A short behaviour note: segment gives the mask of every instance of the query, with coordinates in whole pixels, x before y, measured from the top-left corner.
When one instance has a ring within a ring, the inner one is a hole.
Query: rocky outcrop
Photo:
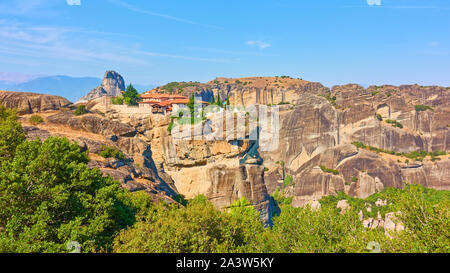
[[[205,83],[180,83],[181,89],[174,90],[189,97],[193,92],[198,96],[202,97],[203,100],[208,102],[212,101],[216,102],[219,96],[222,102],[228,100],[232,106],[248,106],[257,104],[272,105],[287,103],[294,104],[298,101],[300,93],[327,94],[330,90],[319,83],[306,81],[302,79],[298,79],[282,76],[284,77],[257,77],[235,78],[216,78],[215,80]],[[159,91],[164,92],[169,91],[160,86]]]
[[[92,168],[97,168],[106,176],[110,176],[114,179],[120,182],[123,187],[128,189],[133,192],[138,191],[146,191],[155,201],[164,200],[169,203],[174,201],[178,194],[174,182],[168,175],[157,168],[153,161],[150,146],[136,135],[136,130],[129,125],[117,121],[113,121],[98,115],[92,114],[86,114],[78,117],[73,115],[72,111],[61,111],[53,115],[46,117],[45,122],[37,126],[24,126],[23,128],[29,139],[34,139],[38,137],[43,141],[47,138],[51,136],[65,137],[79,145],[81,151],[89,151],[90,160],[88,167]],[[114,147],[125,155],[125,159],[108,158],[104,158],[99,155],[105,146]]]
[[[235,168],[231,168],[225,165],[218,164],[208,169],[207,174],[207,178],[210,182],[210,185],[207,190],[206,195],[219,209],[228,209],[233,202],[241,198],[245,198],[251,202],[260,213],[263,222],[270,225],[272,222],[272,215],[279,214],[279,209],[267,192],[264,182],[264,170],[263,166],[246,164],[239,166]]]
[[[0,104],[8,108],[13,108],[17,109],[18,114],[28,114],[47,111],[56,110],[69,106],[71,102],[64,98],[57,96],[25,92],[20,92],[0,91]]]
[[[94,99],[104,96],[114,96],[112,97],[120,96],[122,91],[125,91],[125,82],[122,76],[118,73],[114,71],[106,71],[101,85],[95,88],[86,95],[80,99],[77,103],[86,103]]]
[[[425,87],[416,85],[400,86],[372,86],[366,89],[356,84],[337,86],[330,89],[320,84],[287,77],[253,77],[239,79],[219,78],[205,84],[190,83],[177,92],[187,95],[194,93],[209,101],[220,96],[221,100],[228,99],[233,106],[271,105],[280,104],[280,135],[268,135],[280,142],[274,150],[262,150],[254,140],[249,140],[248,126],[250,121],[246,111],[230,114],[234,120],[245,121],[229,128],[219,125],[223,117],[213,114],[194,126],[193,132],[182,126],[176,127],[169,133],[170,116],[155,116],[99,107],[103,102],[97,95],[113,94],[104,88],[97,90],[87,105],[92,113],[75,118],[70,111],[61,111],[57,114],[46,118],[46,122],[102,136],[111,144],[123,151],[133,162],[133,172],[118,162],[98,162],[98,166],[117,178],[132,191],[148,187],[138,177],[142,177],[153,183],[151,190],[169,192],[174,189],[188,198],[204,193],[219,208],[226,209],[237,199],[244,197],[251,201],[260,212],[265,222],[269,223],[271,214],[277,211],[269,195],[282,188],[285,195],[293,197],[293,206],[311,205],[318,209],[318,200],[325,195],[332,195],[342,191],[352,196],[364,198],[387,187],[402,187],[406,183],[416,183],[437,189],[450,189],[450,159],[446,155],[432,161],[429,157],[421,162],[405,162],[407,158],[394,154],[422,150],[429,152],[437,150],[447,151],[450,143],[450,89],[441,87]],[[352,142],[361,142],[367,145],[393,152],[388,154],[355,147]],[[78,139],[94,151],[99,151],[94,143]],[[120,86],[115,80],[108,80],[105,85]],[[237,138],[237,133],[245,130],[245,137]],[[430,107],[417,110],[417,105],[425,105]],[[387,119],[395,120],[398,124],[388,123]]]
[[[127,124],[116,121],[112,121],[104,118],[98,115],[92,114],[86,114],[78,117],[73,115],[72,111],[62,111],[58,113],[47,118],[47,121],[51,123],[56,124],[68,126],[76,130],[80,130],[102,135],[109,137],[113,136],[134,137],[136,134],[136,129],[131,126]]]
[[[430,156],[422,162],[405,163],[405,157],[373,152],[355,147],[351,143],[358,142],[394,153],[406,153],[416,151],[448,151],[450,135],[450,89],[436,86],[426,87],[416,85],[404,86],[372,86],[367,89],[354,84],[333,87],[328,94],[324,95],[319,92],[300,93],[296,105],[290,110],[280,112],[281,129],[279,133],[280,144],[275,151],[261,153],[265,165],[269,170],[265,181],[270,193],[282,187],[283,172],[293,176],[293,185],[284,189],[285,194],[294,197],[293,205],[300,206],[310,204],[322,196],[334,194],[338,191],[343,191],[353,196],[366,197],[387,187],[402,187],[406,183],[415,183],[437,189],[449,189],[450,176],[448,171],[449,157],[444,155],[437,160],[430,161]],[[337,170],[339,175],[322,171],[320,165]],[[398,127],[386,122],[388,118],[403,125]],[[415,110],[418,105],[430,106],[425,110]],[[284,168],[278,163],[283,162]]]

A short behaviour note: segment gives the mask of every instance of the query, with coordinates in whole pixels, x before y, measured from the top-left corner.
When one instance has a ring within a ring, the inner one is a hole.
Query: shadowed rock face
[[[47,111],[53,110],[57,110],[64,107],[68,106],[72,103],[64,98],[57,96],[40,94],[25,92],[18,92],[0,91],[0,104],[8,108],[14,108],[18,110],[18,114],[28,114]]]
[[[279,209],[269,195],[264,182],[264,169],[262,166],[256,165],[245,164],[235,168],[230,168],[225,165],[218,165],[211,167],[208,171],[208,177],[211,183],[206,195],[219,209],[229,208],[234,201],[244,197],[252,203],[259,212],[264,223],[271,225],[273,214],[279,214]]]
[[[91,91],[85,96],[80,99],[77,103],[85,103],[91,100],[104,96],[114,96],[112,97],[120,96],[122,91],[125,91],[125,83],[123,77],[118,73],[114,71],[106,71],[102,82],[101,86],[95,88]]]
[[[281,170],[274,162],[284,160],[287,170],[294,178],[294,185],[284,191],[294,197],[294,205],[299,206],[309,203],[325,195],[333,194],[337,191],[344,191],[352,196],[366,197],[387,187],[403,187],[404,183],[416,183],[436,189],[450,189],[450,175],[448,169],[450,162],[448,156],[441,157],[440,161],[432,162],[429,158],[421,162],[412,162],[405,165],[406,157],[390,157],[385,154],[379,154],[354,147],[351,142],[361,142],[370,146],[401,153],[423,150],[428,152],[449,150],[450,128],[450,89],[442,87],[423,87],[416,85],[395,87],[391,86],[371,87],[365,89],[359,85],[334,86],[327,98],[335,98],[333,103],[326,99],[313,94],[301,93],[294,109],[281,115],[280,145],[278,151],[262,154],[265,164],[276,169],[270,171],[265,180],[270,193],[280,186]],[[338,175],[323,172],[319,167],[321,165],[340,171]],[[403,128],[394,127],[386,122],[389,118],[402,124]],[[426,105],[434,109],[419,111],[415,109],[415,105]],[[383,118],[381,122],[376,116]]]

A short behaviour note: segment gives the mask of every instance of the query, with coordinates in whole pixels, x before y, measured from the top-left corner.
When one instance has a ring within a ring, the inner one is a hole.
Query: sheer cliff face
[[[293,176],[294,184],[286,190],[294,197],[294,205],[300,206],[326,195],[342,191],[354,196],[365,197],[387,187],[401,187],[406,183],[417,183],[437,189],[450,189],[450,173],[448,169],[450,161],[447,155],[432,163],[429,157],[420,162],[406,162],[406,157],[377,153],[362,149],[358,149],[350,143],[361,142],[367,145],[399,153],[423,150],[428,152],[437,151],[448,151],[450,146],[450,89],[441,87],[402,86],[398,87],[392,86],[372,87],[365,89],[357,85],[335,86],[327,98],[302,92],[294,109],[282,115],[281,119],[280,146],[276,152],[262,154],[266,165],[271,169],[266,176],[266,183],[271,192],[282,184],[278,181],[282,178],[280,167],[273,162],[284,161],[288,173]],[[336,175],[321,171],[320,165],[340,172]],[[425,105],[433,108],[423,111],[415,110],[417,105]],[[400,128],[386,122],[389,118],[400,123]]]
[[[353,84],[334,87],[330,90],[318,83],[311,83],[296,79],[266,78],[254,78],[232,79],[219,78],[208,83],[182,89],[187,96],[191,92],[204,96],[228,98],[231,105],[244,105],[289,103],[280,105],[280,132],[278,149],[270,152],[261,152],[265,169],[259,176],[258,181],[263,181],[264,187],[252,187],[241,171],[243,167],[239,162],[250,144],[245,141],[239,145],[230,141],[174,141],[167,131],[168,117],[153,123],[144,133],[152,147],[153,158],[158,166],[164,166],[165,172],[172,177],[178,190],[189,198],[204,193],[219,207],[225,208],[240,196],[244,196],[256,203],[260,202],[250,196],[265,196],[279,188],[283,188],[283,177],[289,175],[293,177],[291,184],[284,189],[286,195],[294,197],[293,205],[301,206],[323,196],[343,191],[353,196],[366,197],[387,187],[401,187],[406,183],[417,183],[437,189],[450,189],[449,159],[447,155],[432,163],[429,157],[420,162],[405,163],[406,158],[356,148],[352,143],[361,142],[367,145],[395,152],[409,152],[421,150],[430,152],[436,150],[445,151],[449,150],[450,90],[442,87],[400,86],[386,86],[365,88]],[[433,110],[416,111],[415,105],[429,105]],[[323,171],[320,166],[339,171],[337,175]],[[401,123],[402,128],[392,126],[387,119]],[[244,184],[248,189],[237,191]]]

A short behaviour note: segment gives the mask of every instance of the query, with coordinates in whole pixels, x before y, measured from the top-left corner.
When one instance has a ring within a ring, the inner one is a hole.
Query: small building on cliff
[[[181,109],[186,109],[190,99],[185,96],[161,93],[157,93],[156,90],[151,90],[146,92],[139,97],[143,100],[139,102],[139,107],[145,108],[149,108],[154,114],[165,114],[168,112],[177,112]],[[200,104],[208,105],[208,102],[198,101],[196,102]]]

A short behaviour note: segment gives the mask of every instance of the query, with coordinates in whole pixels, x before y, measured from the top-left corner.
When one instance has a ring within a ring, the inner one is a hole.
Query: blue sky
[[[127,82],[146,84],[161,84],[173,81],[207,81],[219,76],[230,77],[288,75],[329,85],[349,83],[374,84],[413,84],[450,86],[450,0],[219,0],[147,0],[1,0],[0,5],[0,72],[16,72],[27,74],[61,75],[101,77],[106,69],[114,69],[123,75]]]

